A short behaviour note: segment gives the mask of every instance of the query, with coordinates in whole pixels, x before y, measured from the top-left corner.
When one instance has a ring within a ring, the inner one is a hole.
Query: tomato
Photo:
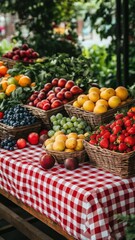
[[[108,148],[109,146],[109,140],[105,138],[104,138],[102,139],[101,139],[99,143],[100,147],[104,148]]]
[[[123,113],[117,113],[115,116],[115,118],[116,120],[121,119],[125,116],[124,115]]]
[[[112,130],[113,132],[113,134],[117,134],[122,131],[122,127],[119,125],[115,125],[117,126],[114,126]]]
[[[40,131],[39,135],[41,135],[46,134],[47,136],[48,130],[46,129],[44,129]]]
[[[127,147],[126,143],[120,143],[118,147],[118,149],[120,152],[124,152],[127,148]]]
[[[110,138],[110,142],[113,143],[116,141],[117,137],[117,135],[115,134],[111,134],[109,140]]]
[[[125,137],[124,142],[128,145],[126,146],[131,146],[135,145],[135,137],[131,136],[126,136],[128,137]]]

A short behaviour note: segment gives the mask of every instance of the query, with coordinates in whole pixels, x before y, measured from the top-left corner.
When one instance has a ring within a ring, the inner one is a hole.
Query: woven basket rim
[[[38,121],[37,122],[27,125],[14,127],[9,125],[7,125],[3,123],[0,122],[0,126],[3,127],[4,127],[11,130],[16,130],[23,129],[35,126],[36,125],[41,125],[41,123],[42,122]]]
[[[122,153],[107,149],[103,148],[101,148],[101,147],[96,145],[96,146],[89,143],[88,141],[84,140],[83,139],[84,145],[85,147],[85,143],[90,145],[91,148],[95,149],[99,148],[98,149],[103,152],[104,151],[105,151],[114,155],[116,154],[118,156],[122,156],[120,157],[124,156],[122,157],[126,156],[129,156],[133,154],[135,154],[135,150],[133,151],[131,151],[127,153]]]

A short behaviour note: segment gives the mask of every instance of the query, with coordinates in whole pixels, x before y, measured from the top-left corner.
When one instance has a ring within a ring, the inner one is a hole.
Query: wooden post
[[[123,85],[127,87],[127,86],[129,79],[129,14],[128,5],[129,1],[127,0],[123,0],[123,69],[124,67],[123,72]]]
[[[122,84],[121,73],[121,34],[122,36],[121,29],[121,0],[116,0],[116,47],[117,63],[117,71],[116,75],[117,81],[117,86]]]

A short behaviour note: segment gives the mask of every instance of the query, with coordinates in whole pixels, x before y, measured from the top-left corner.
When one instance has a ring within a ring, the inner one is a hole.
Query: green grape
[[[78,122],[77,121],[73,123],[74,127],[77,127],[78,126]]]
[[[63,127],[65,130],[68,129],[68,126],[66,122],[63,126]]]
[[[82,122],[83,119],[79,118],[77,118],[77,122],[79,123]]]
[[[55,132],[60,130],[60,126],[58,124],[57,126],[53,126],[53,129]]]
[[[50,121],[53,122],[56,120],[56,116],[54,115],[53,115],[50,117]]]
[[[60,125],[63,126],[66,122],[65,118],[64,120],[63,118],[60,122]]]
[[[73,116],[72,115],[71,120],[72,122],[76,122],[77,121],[77,117]]]
[[[68,123],[69,121],[70,123],[71,119],[69,117],[66,119]]]
[[[61,131],[65,134],[66,134],[66,130],[62,128]]]
[[[79,129],[84,129],[84,125],[81,123],[79,123],[78,126]]]
[[[67,129],[67,134],[71,133],[72,132],[71,129]]]
[[[54,122],[53,120],[53,125],[58,125],[58,121],[56,119]]]
[[[68,123],[67,121],[67,124],[68,128],[72,128],[73,127],[73,123],[69,121]]]
[[[54,135],[55,131],[53,130],[49,130],[48,132],[48,136],[51,137]]]
[[[56,116],[57,119],[62,119],[63,117],[64,116],[60,113],[57,113]]]
[[[76,132],[76,128],[74,127],[72,127],[71,130],[71,132]]]
[[[81,128],[78,132],[78,134],[84,134],[84,132]]]

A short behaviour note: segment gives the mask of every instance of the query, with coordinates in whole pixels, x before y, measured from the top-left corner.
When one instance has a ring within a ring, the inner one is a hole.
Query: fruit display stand
[[[135,176],[135,151],[132,151],[128,153],[122,153],[113,151],[106,149],[104,149],[99,146],[94,146],[88,142],[84,140],[84,146],[89,158],[95,165],[96,166],[110,172],[123,178],[127,178]]]
[[[8,58],[2,57],[0,57],[0,61],[2,61],[9,69],[13,68],[13,66],[18,62],[16,61]]]
[[[88,122],[93,129],[98,126],[102,124],[104,124],[110,122],[114,117],[115,113],[124,109],[126,109],[133,105],[135,103],[135,99],[132,99],[132,100],[124,104],[113,109],[109,109],[107,112],[100,114],[96,114],[92,112],[89,112],[79,108],[75,107],[74,107],[72,103],[66,103],[68,104],[64,105],[65,109],[69,116],[74,116],[83,118],[83,119]]]
[[[123,179],[110,173],[110,172],[97,169],[89,164],[88,162],[80,163],[78,168],[73,171],[70,171],[64,168],[63,164],[55,164],[54,167],[48,170],[44,170],[39,164],[39,157],[44,151],[39,144],[35,146],[30,146],[22,150],[9,151],[1,149],[0,156],[0,193],[24,209],[61,234],[67,239],[86,239],[84,240],[93,239],[119,239],[124,236],[125,223],[121,222],[116,218],[117,214],[135,214],[135,178]]]

